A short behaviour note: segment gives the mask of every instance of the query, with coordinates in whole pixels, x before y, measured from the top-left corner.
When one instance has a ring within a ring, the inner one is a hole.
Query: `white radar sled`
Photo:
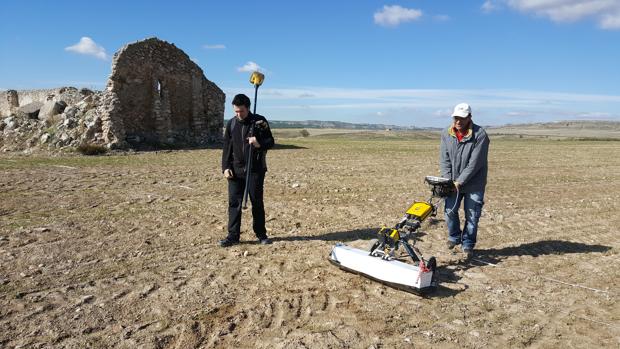
[[[452,193],[455,189],[453,183],[450,179],[440,177],[428,176],[424,179],[431,187],[432,194],[428,201],[415,202],[411,205],[402,219],[392,228],[382,227],[378,233],[378,239],[373,239],[369,248],[365,250],[354,248],[338,242],[333,248],[329,256],[329,261],[343,270],[359,274],[392,287],[412,293],[425,294],[434,291],[438,284],[438,277],[437,266],[435,257],[431,257],[426,260],[415,246],[418,230],[423,222],[427,217],[436,215],[436,203],[431,202],[435,198],[444,198]],[[402,245],[407,255],[406,261],[398,260],[396,253]]]

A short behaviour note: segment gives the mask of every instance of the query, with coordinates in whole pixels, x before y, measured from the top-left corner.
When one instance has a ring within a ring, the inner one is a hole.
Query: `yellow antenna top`
[[[262,85],[262,84],[264,80],[264,74],[261,73],[257,71],[253,72],[250,78],[250,81],[253,85],[258,86]]]

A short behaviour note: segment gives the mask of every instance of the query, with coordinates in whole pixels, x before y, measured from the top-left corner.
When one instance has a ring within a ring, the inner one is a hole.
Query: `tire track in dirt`
[[[297,294],[284,297],[279,296],[273,299],[263,299],[258,305],[250,308],[242,307],[239,302],[225,314],[218,314],[220,319],[226,319],[214,325],[212,333],[222,336],[231,336],[235,338],[239,332],[245,335],[258,334],[278,336],[284,336],[293,329],[305,327],[309,325],[320,326],[320,324],[328,314],[334,311],[338,300],[328,294],[317,292],[302,291]]]

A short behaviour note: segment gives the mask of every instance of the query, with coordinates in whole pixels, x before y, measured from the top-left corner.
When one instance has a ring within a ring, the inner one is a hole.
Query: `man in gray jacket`
[[[458,191],[445,199],[445,217],[449,233],[447,245],[450,250],[461,243],[463,251],[468,259],[472,257],[477,238],[478,224],[484,202],[485,189],[487,180],[489,139],[484,129],[473,123],[470,105],[462,103],[455,106],[452,116],[454,123],[441,134],[440,165],[441,175],[452,180]],[[458,212],[462,200],[464,203],[465,222],[462,230]]]

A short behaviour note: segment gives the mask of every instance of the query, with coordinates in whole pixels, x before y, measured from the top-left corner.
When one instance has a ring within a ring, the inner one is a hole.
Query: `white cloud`
[[[486,13],[492,12],[493,11],[497,8],[496,4],[492,1],[490,0],[486,0],[481,7],[482,11]]]
[[[267,71],[256,63],[252,61],[248,61],[244,66],[240,67],[237,68],[237,71],[240,72],[251,72],[258,71],[264,73]]]
[[[274,97],[281,97],[283,96],[280,90],[274,89],[266,89],[268,90],[263,89],[263,94],[266,95]]]
[[[106,61],[108,57],[104,48],[96,43],[89,37],[82,37],[78,43],[74,45],[65,48],[66,51],[74,52],[80,54],[92,56]]]
[[[204,47],[202,48],[207,49],[226,49],[226,46],[222,44],[217,44],[211,45],[207,44],[202,46]]]
[[[604,29],[620,29],[620,10],[618,13],[614,14],[607,14],[602,16],[599,22],[599,26]]]
[[[504,112],[504,116],[512,118],[519,118],[532,117],[536,116],[541,112],[527,111],[519,110],[515,110],[513,111],[509,111],[505,113]]]
[[[612,120],[617,119],[617,115],[612,114],[607,112],[583,112],[576,115],[575,116],[580,119],[601,120]]]
[[[604,29],[620,29],[620,1],[616,0],[503,0],[507,5],[512,8],[525,13],[532,13],[540,16],[547,17],[556,22],[573,22],[589,18],[595,19],[600,27]],[[483,7],[488,3],[488,0]]]
[[[438,118],[447,118],[451,117],[452,110],[448,108],[443,108],[445,109],[438,109],[433,112],[432,113],[433,117]]]
[[[414,21],[418,19],[422,16],[422,11],[417,9],[412,9],[404,8],[398,5],[385,5],[382,10],[374,13],[374,23],[384,26],[389,26],[393,27],[406,22]]]

